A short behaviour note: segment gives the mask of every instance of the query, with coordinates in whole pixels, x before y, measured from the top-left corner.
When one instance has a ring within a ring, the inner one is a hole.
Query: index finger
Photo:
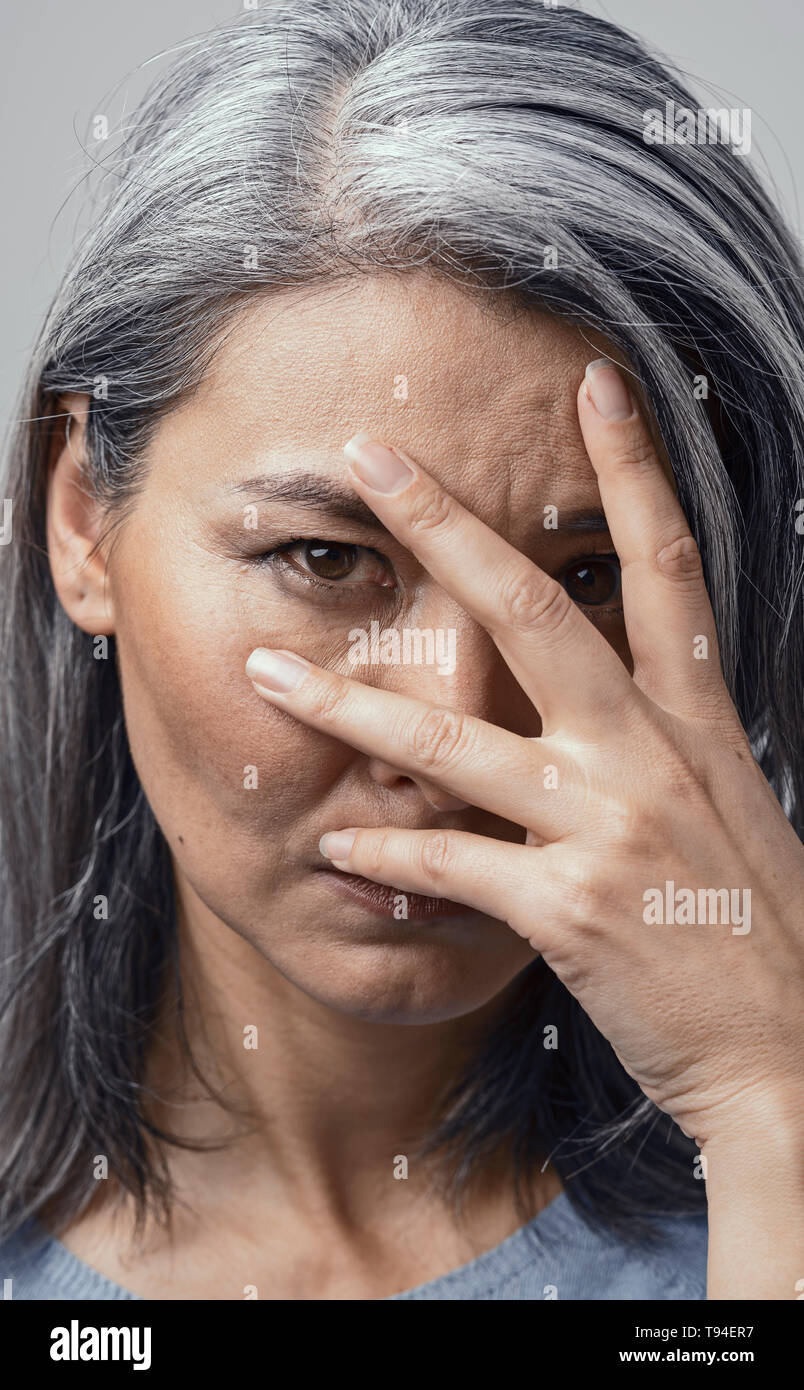
[[[352,485],[387,528],[414,555],[440,585],[489,633],[522,688],[538,708],[546,732],[563,726],[599,728],[602,708],[610,712],[634,697],[635,688],[628,671],[607,641],[576,607],[564,586],[537,566],[463,506],[404,452],[361,431],[344,445]]]

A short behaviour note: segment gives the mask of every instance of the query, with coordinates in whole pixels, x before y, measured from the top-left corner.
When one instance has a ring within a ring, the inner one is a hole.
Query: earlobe
[[[90,395],[71,393],[60,397],[48,462],[47,503],[47,549],[55,589],[63,608],[78,627],[94,635],[111,635],[114,631],[113,605],[106,570],[107,559],[103,545],[98,545],[103,533],[104,509],[92,489],[86,442],[86,422],[91,406]]]

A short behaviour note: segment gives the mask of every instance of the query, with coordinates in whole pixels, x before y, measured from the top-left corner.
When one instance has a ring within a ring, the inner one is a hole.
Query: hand
[[[770,1117],[789,1112],[804,1122],[802,981],[804,977],[804,851],[756,763],[721,673],[715,627],[696,544],[642,419],[614,367],[596,367],[590,376],[595,394],[620,392],[625,410],[608,418],[598,412],[583,382],[577,398],[580,423],[622,569],[623,604],[634,676],[563,588],[451,497],[419,466],[397,451],[368,466],[352,448],[351,484],[384,524],[488,633],[541,717],[542,734],[531,740],[463,714],[361,684],[296,658],[300,684],[283,691],[268,688],[262,648],[248,665],[259,693],[300,720],[526,829],[525,843],[513,844],[463,832],[360,828],[325,836],[321,846],[336,867],[400,889],[460,901],[506,923],[533,946],[581,1004],[642,1090],[700,1144],[737,1133],[771,1102]]]

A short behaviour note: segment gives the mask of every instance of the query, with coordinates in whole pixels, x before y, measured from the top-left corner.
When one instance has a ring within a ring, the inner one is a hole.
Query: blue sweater
[[[662,1241],[657,1245],[627,1245],[610,1235],[588,1228],[563,1191],[528,1224],[520,1228],[497,1246],[447,1274],[394,1295],[387,1301],[413,1299],[458,1300],[701,1300],[706,1298],[707,1221],[705,1216],[661,1219]],[[5,1287],[5,1296],[23,1300],[120,1300],[141,1298],[89,1267],[34,1221],[29,1221],[0,1246],[0,1287]]]

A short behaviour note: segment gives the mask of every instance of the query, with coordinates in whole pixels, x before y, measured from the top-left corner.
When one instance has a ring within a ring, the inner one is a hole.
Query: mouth
[[[477,910],[467,905],[443,898],[437,898],[409,892],[377,883],[362,877],[323,867],[320,871],[333,890],[361,904],[373,913],[399,921],[411,921],[420,922],[437,919],[447,919],[477,915]]]

